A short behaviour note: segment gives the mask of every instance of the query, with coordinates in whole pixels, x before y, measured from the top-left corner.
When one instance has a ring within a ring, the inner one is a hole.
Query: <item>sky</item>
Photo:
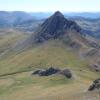
[[[0,11],[20,11],[35,12],[53,12],[58,10],[64,12],[100,12],[100,0],[0,0]]]

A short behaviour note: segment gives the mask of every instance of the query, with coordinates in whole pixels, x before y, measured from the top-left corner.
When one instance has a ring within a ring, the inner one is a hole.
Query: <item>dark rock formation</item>
[[[60,71],[61,70],[51,67],[45,71],[45,76],[48,76],[56,73]]]
[[[45,70],[41,70],[38,74],[40,76],[48,76],[47,72]]]
[[[98,64],[94,64],[90,66],[91,68],[92,69],[97,72],[100,72],[100,66]]]
[[[91,84],[89,88],[88,91],[92,91],[96,89],[99,90],[100,90],[100,78],[98,80],[97,78],[94,82],[93,80],[92,86]]]
[[[66,33],[68,32],[66,31],[73,30],[79,32],[81,31],[81,28],[73,21],[71,21],[67,20],[61,12],[58,11],[56,12],[50,17],[39,27],[37,32],[35,33],[37,33],[35,39],[36,42],[43,42],[44,41],[52,38],[55,39],[65,34]]]
[[[42,76],[47,76],[58,73],[60,70],[52,67],[51,67],[46,70],[35,70],[37,71],[33,72],[33,75],[39,74],[37,75]]]
[[[45,70],[37,70],[32,73],[32,75],[46,76],[49,76],[55,74],[59,74],[63,75],[68,78],[71,78],[72,76],[72,74],[70,70],[68,69],[61,70],[56,68],[51,67]]]
[[[69,69],[65,69],[63,70],[59,73],[65,76],[65,77],[70,78],[72,77],[72,74],[70,70]]]

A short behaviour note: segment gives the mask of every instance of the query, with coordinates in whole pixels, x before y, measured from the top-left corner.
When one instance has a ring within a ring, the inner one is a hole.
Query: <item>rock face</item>
[[[72,77],[72,74],[70,70],[69,69],[65,69],[63,70],[59,73],[65,76],[65,77],[70,78]]]
[[[45,70],[37,70],[32,73],[32,75],[46,76],[49,76],[55,74],[60,74],[68,78],[71,78],[72,76],[72,74],[70,70],[68,69],[61,70],[56,68],[51,67]]]
[[[99,90],[100,90],[100,78],[98,80],[97,78],[94,82],[93,80],[92,86],[91,84],[89,88],[88,91],[92,91],[96,89]]]
[[[74,21],[71,21],[67,20],[61,12],[58,11],[56,12],[50,17],[39,27],[37,33],[36,31],[37,34],[35,38],[37,42],[43,42],[44,41],[52,38],[55,39],[63,35],[68,31],[70,30],[74,30],[78,32],[82,30],[81,29]]]

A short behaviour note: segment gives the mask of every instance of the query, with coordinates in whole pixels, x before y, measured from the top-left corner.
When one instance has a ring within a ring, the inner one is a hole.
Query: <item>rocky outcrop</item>
[[[69,69],[65,69],[63,70],[51,67],[45,70],[40,70],[40,69],[33,72],[32,75],[46,76],[49,76],[55,74],[59,74],[64,76],[68,78],[71,78],[72,76],[72,74],[70,70]]]
[[[93,80],[92,86],[91,84],[89,88],[88,91],[92,91],[98,89],[96,90],[100,90],[100,78],[98,80],[97,78],[94,82]]]
[[[72,76],[72,74],[70,70],[69,69],[65,69],[61,71],[60,74],[66,76],[64,77],[71,78]]]
[[[47,76],[58,73],[60,70],[52,67],[51,67],[46,70],[35,70],[37,71],[33,72],[33,75],[39,74],[37,75],[42,76]]]
[[[43,23],[38,29],[38,31],[36,31],[37,35],[36,33],[35,40],[37,42],[42,42],[46,40],[53,39],[55,39],[63,35],[68,31],[72,30],[71,31],[73,30],[77,32],[80,32],[81,30],[81,28],[73,21],[67,20],[61,12],[58,11],[56,12]]]
[[[100,72],[100,65],[96,64],[92,64],[91,66],[90,64],[91,69],[97,72]]]

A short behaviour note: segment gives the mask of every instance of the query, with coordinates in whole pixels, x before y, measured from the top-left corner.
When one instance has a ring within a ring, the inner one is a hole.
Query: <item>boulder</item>
[[[72,74],[70,70],[69,69],[65,69],[63,70],[59,73],[65,76],[65,77],[70,78],[72,77]]]
[[[88,91],[93,91],[95,88],[95,84],[93,82],[93,84],[89,86]]]
[[[97,79],[94,81],[93,82],[90,86],[88,90],[88,91],[92,91],[96,89],[99,90],[100,90],[100,78],[98,79]]]

